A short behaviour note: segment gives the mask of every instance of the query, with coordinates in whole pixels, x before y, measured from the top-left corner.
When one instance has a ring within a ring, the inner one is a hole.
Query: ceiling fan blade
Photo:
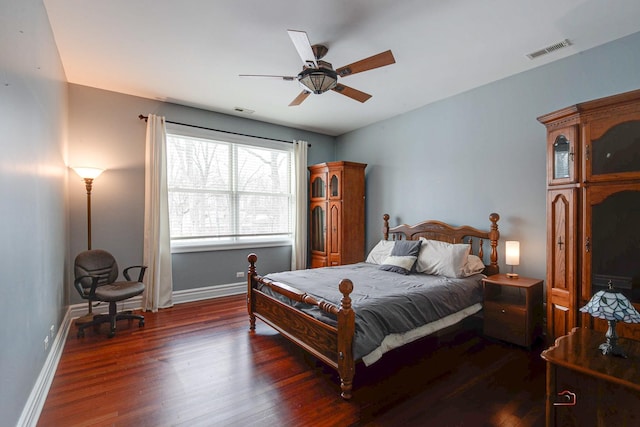
[[[293,76],[289,76],[269,75],[262,75],[244,74],[240,74],[239,77],[261,78],[276,78],[281,79],[287,81],[292,81],[297,79],[297,77]]]
[[[308,37],[306,32],[297,30],[288,30],[288,33],[304,65],[313,68],[317,68],[316,59]]]
[[[373,96],[353,88],[341,84],[337,84],[332,90],[351,98],[362,103],[363,103]]]
[[[361,72],[381,67],[395,63],[395,59],[390,49],[386,51],[339,68],[335,71],[340,77],[344,77]]]
[[[296,106],[301,104],[310,94],[310,92],[308,91],[303,91],[288,105],[291,106]]]

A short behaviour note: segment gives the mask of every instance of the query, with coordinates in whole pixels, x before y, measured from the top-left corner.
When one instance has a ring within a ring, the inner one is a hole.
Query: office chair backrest
[[[84,251],[76,256],[74,267],[76,279],[82,276],[95,276],[99,277],[98,282],[98,286],[109,284],[115,282],[118,276],[118,266],[116,260],[110,253],[104,250],[97,249]],[[80,282],[83,288],[88,291],[92,284],[92,279],[89,277],[85,277]]]

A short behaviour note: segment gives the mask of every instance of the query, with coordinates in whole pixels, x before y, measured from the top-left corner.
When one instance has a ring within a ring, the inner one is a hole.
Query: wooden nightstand
[[[542,329],[543,297],[543,280],[522,277],[516,278],[509,278],[504,274],[496,274],[483,279],[484,297],[484,334],[488,336],[530,348],[537,337],[541,336]]]

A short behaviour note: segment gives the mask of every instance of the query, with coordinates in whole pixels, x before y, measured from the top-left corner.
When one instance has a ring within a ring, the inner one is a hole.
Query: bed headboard
[[[432,220],[424,221],[412,226],[404,224],[390,228],[389,223],[390,216],[385,213],[383,217],[384,221],[383,232],[384,240],[417,240],[422,237],[432,240],[444,241],[450,243],[466,243],[470,245],[471,249],[470,253],[476,255],[482,259],[486,266],[485,270],[485,274],[490,275],[499,273],[497,247],[500,234],[497,223],[500,217],[498,213],[490,213],[489,218],[491,223],[489,231],[484,231],[468,226],[453,226],[440,221]],[[490,249],[489,262],[485,259],[484,248],[484,241],[489,240]]]

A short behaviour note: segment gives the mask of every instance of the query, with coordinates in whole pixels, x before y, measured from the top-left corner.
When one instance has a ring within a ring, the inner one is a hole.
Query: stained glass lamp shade
[[[600,345],[599,348],[604,355],[613,355],[627,358],[624,352],[617,344],[618,338],[615,329],[616,323],[621,321],[627,323],[640,323],[640,314],[623,294],[615,290],[609,281],[609,289],[598,291],[584,307],[580,308],[580,311],[589,313],[593,317],[600,318],[608,321],[608,329],[606,333],[607,342]]]

